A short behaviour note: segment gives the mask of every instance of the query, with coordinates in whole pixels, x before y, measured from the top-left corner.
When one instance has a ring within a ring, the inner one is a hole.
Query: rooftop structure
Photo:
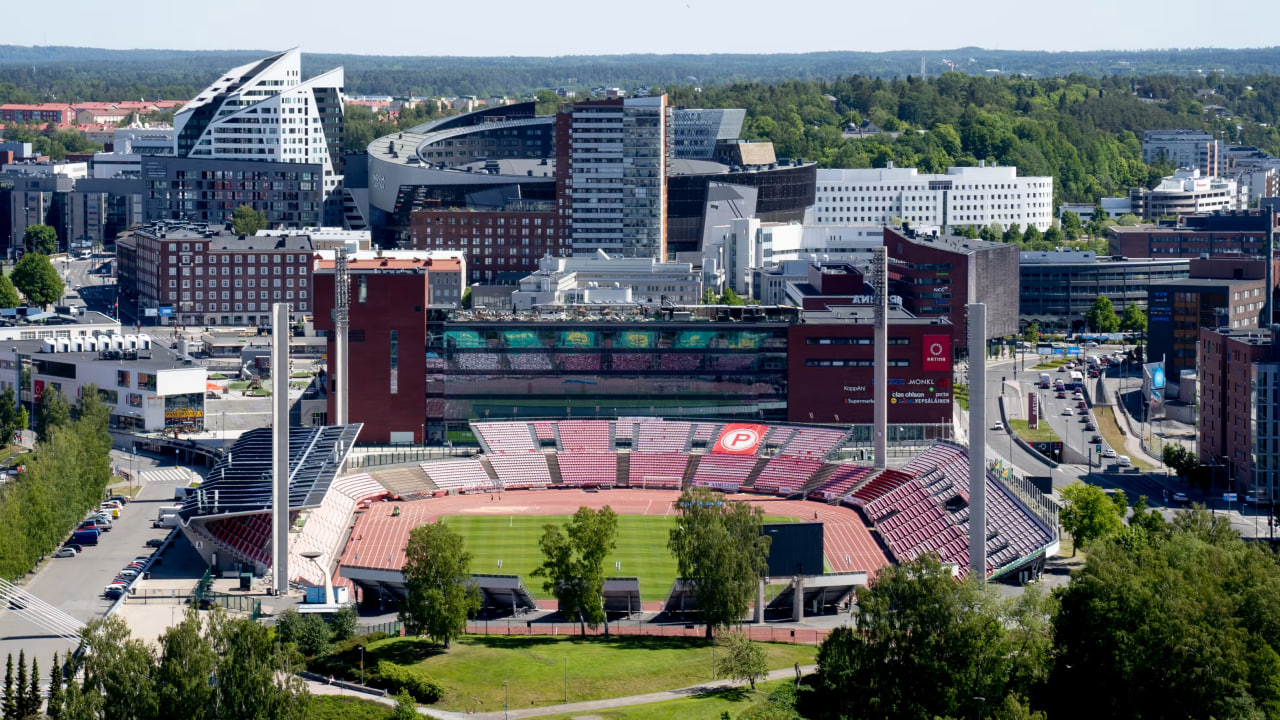
[[[683,305],[701,302],[702,286],[700,276],[689,263],[664,263],[651,258],[613,258],[598,250],[595,256],[559,257],[544,256],[539,262],[539,269],[521,280],[519,290],[512,295],[513,309],[526,310],[539,306],[623,304],[653,306],[670,304]]]
[[[1165,177],[1154,189],[1134,188],[1129,192],[1134,214],[1147,219],[1155,219],[1167,216],[1181,216],[1242,209],[1242,200],[1239,187],[1236,181],[1213,176],[1202,175],[1199,169],[1179,168],[1173,176]]]

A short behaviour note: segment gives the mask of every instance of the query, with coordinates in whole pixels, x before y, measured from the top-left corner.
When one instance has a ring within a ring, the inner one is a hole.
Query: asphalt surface
[[[73,558],[49,558],[35,575],[29,575],[22,583],[27,591],[82,621],[102,616],[112,603],[102,597],[103,588],[112,581],[118,571],[138,556],[151,554],[153,550],[145,546],[148,539],[165,537],[170,530],[151,528],[159,507],[173,504],[174,482],[154,482],[145,484],[137,499],[126,505],[110,530],[100,536],[99,545],[86,547],[83,553]],[[24,650],[28,657],[37,657],[46,669],[54,651],[61,654],[74,649],[75,643],[54,636],[25,618],[21,610],[0,609],[0,658]],[[139,469],[144,469],[155,464],[143,457]],[[117,462],[117,453],[113,453],[113,463]]]

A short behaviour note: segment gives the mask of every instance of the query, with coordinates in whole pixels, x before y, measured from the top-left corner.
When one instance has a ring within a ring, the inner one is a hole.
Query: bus
[[[1079,371],[1072,371],[1070,374],[1070,385],[1073,390],[1083,390],[1083,374]]]

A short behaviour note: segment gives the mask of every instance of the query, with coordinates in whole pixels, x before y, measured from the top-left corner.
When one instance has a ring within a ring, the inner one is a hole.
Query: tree
[[[1120,320],[1115,313],[1113,305],[1110,299],[1103,295],[1098,295],[1085,315],[1086,324],[1095,332],[1104,333],[1118,332],[1120,326]]]
[[[1040,230],[1029,222],[1022,236],[1022,242],[1027,249],[1031,249],[1035,245],[1039,244],[1044,237]]]
[[[543,589],[557,597],[560,612],[567,617],[577,617],[583,625],[594,629],[608,620],[603,607],[604,561],[616,545],[617,515],[608,505],[598,510],[581,506],[563,532],[558,525],[546,524],[539,543],[545,560],[531,575],[545,578]]]
[[[814,704],[832,708],[831,717],[856,717],[883,720],[894,718],[970,717],[972,698],[981,696],[994,706],[1005,696],[1027,697],[1044,685],[1051,667],[1051,625],[1056,609],[1052,594],[1030,585],[1024,595],[1004,600],[996,590],[972,577],[958,583],[933,555],[926,554],[897,566],[881,569],[869,586],[857,588],[856,627],[835,628],[819,648],[816,686],[822,700]]]
[[[1280,704],[1280,638],[1276,615],[1280,602],[1273,588],[1280,586],[1280,566],[1269,548],[1242,541],[1224,517],[1213,517],[1202,507],[1177,513],[1173,520],[1138,547],[1128,546],[1120,538],[1095,542],[1084,565],[1061,592],[1061,608],[1054,623],[1055,661],[1046,702],[1056,717],[1121,718],[1272,718]]]
[[[1192,451],[1178,443],[1164,444],[1162,451],[1162,460],[1165,465],[1174,470],[1177,475],[1184,478],[1190,475],[1194,470],[1200,466],[1200,461]]]
[[[1033,322],[1028,325],[1023,331],[1022,336],[1024,342],[1031,343],[1038,343],[1040,330],[1038,324]]]
[[[45,713],[50,720],[62,720],[65,689],[61,666],[55,651],[50,672],[50,682]]]
[[[1105,537],[1120,530],[1126,513],[1127,503],[1122,493],[1116,493],[1110,496],[1099,487],[1075,481],[1060,492],[1064,502],[1060,515],[1062,527],[1073,537],[1073,557],[1077,548],[1094,540]]]
[[[316,657],[326,654],[330,646],[331,631],[329,626],[319,614],[301,614],[296,609],[290,608],[282,613],[277,623],[277,636],[281,643],[294,644],[305,657]]]
[[[259,231],[268,228],[268,221],[265,212],[260,210],[255,210],[247,204],[242,204],[233,211],[232,220],[232,229],[237,235],[246,236],[253,236]]]
[[[97,705],[100,720],[148,720],[158,717],[158,698],[154,681],[156,659],[149,645],[131,636],[128,626],[118,615],[90,621],[81,634],[89,649],[84,658],[84,673],[83,688],[85,699]]]
[[[39,667],[37,658],[33,657],[28,688],[25,694],[24,704],[19,716],[26,720],[34,720],[40,716],[40,711],[43,701],[42,692],[40,686],[40,680]]]
[[[1117,218],[1117,224],[1124,227],[1140,225],[1141,220],[1139,217],[1131,213],[1126,213]]]
[[[248,720],[300,720],[305,717],[309,696],[304,682],[294,674],[295,655],[287,649],[274,643],[267,628],[248,617],[232,617],[222,612],[214,612],[209,616],[206,636],[218,660],[214,673],[216,682],[211,702],[210,720],[231,720],[241,718]]]
[[[768,670],[766,653],[760,645],[752,641],[741,631],[732,631],[723,634],[715,641],[720,651],[717,657],[716,675],[749,682],[751,689],[755,689],[756,681],[767,675]]]
[[[714,289],[708,287],[704,289],[702,300],[702,304],[707,305],[712,305],[717,304],[717,296]]]
[[[472,555],[465,550],[462,537],[439,520],[433,524],[422,525],[412,530],[406,549],[406,558],[403,570],[408,595],[401,604],[400,615],[403,622],[416,631],[427,635],[447,649],[452,639],[464,631],[468,616],[480,608],[479,590],[469,582]]]
[[[745,616],[758,584],[766,572],[770,538],[762,533],[763,510],[746,502],[725,502],[721,496],[704,487],[693,487],[683,492],[677,504],[679,513],[676,527],[670,529],[668,547],[676,559],[679,577],[692,585],[692,593],[706,628],[707,637],[712,637],[715,629],[737,623]]]
[[[7,308],[12,308],[20,306],[22,301],[16,289],[13,284],[7,276],[0,274],[0,307]]]
[[[358,610],[354,604],[347,604],[334,613],[330,620],[333,642],[342,642],[351,638],[356,634],[359,618]]]
[[[61,278],[47,256],[36,253],[27,253],[15,265],[10,278],[15,287],[25,295],[29,303],[42,307],[52,304],[62,297],[65,287]]]
[[[418,712],[416,704],[410,694],[406,691],[402,691],[396,695],[396,705],[388,720],[416,720],[421,717]]]
[[[1002,233],[1002,241],[1006,243],[1018,243],[1022,238],[1022,232],[1017,222],[1013,222]]]
[[[23,246],[26,253],[33,253],[45,255],[51,255],[57,252],[58,239],[56,229],[51,226],[43,224],[27,225],[23,239]]]
[[[36,430],[40,440],[44,441],[50,437],[50,433],[56,428],[66,427],[70,425],[70,407],[65,398],[59,390],[52,388],[46,388],[41,397],[36,407]]]
[[[158,695],[159,718],[181,717],[185,720],[207,720],[208,708],[214,689],[209,680],[213,675],[218,662],[211,645],[202,634],[202,623],[199,613],[189,608],[182,621],[166,630],[159,639],[161,657],[156,669],[155,684]]]
[[[1067,239],[1062,230],[1057,227],[1051,227],[1043,234],[1042,243],[1048,247],[1061,247]]]
[[[1062,232],[1068,241],[1074,241],[1078,239],[1082,233],[1083,229],[1079,215],[1072,211],[1063,211],[1061,219]]]
[[[16,717],[18,708],[18,697],[15,691],[14,685],[13,666],[13,658],[11,652],[7,657],[6,670],[4,682],[2,705],[0,705],[0,716],[6,719]]]
[[[1140,307],[1135,303],[1129,303],[1126,307],[1120,322],[1120,330],[1125,332],[1144,333],[1147,331],[1147,319],[1146,315]]]

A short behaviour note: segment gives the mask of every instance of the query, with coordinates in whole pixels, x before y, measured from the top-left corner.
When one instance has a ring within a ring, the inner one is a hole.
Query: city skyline
[[[260,34],[228,32],[224,18],[251,17],[256,25],[273,27],[274,47],[299,46],[310,52],[374,55],[536,56],[640,54],[795,53],[827,51],[931,51],[970,47],[1003,50],[1081,51],[1219,47],[1226,49],[1274,46],[1275,39],[1267,30],[1280,19],[1280,9],[1258,5],[1249,12],[1254,21],[1235,25],[1207,46],[1200,25],[1173,20],[1192,17],[1197,7],[1187,0],[1114,4],[1099,0],[1078,2],[1069,13],[1028,12],[1025,4],[996,0],[958,14],[953,4],[927,0],[910,15],[913,25],[898,32],[863,33],[860,28],[877,26],[892,30],[903,18],[893,6],[854,6],[823,0],[809,1],[795,16],[797,27],[786,33],[761,34],[776,6],[755,0],[731,3],[720,0],[666,0],[646,6],[650,12],[627,14],[615,27],[601,22],[599,6],[580,0],[564,0],[538,5],[495,0],[485,15],[482,33],[466,5],[432,5],[430,9],[408,6],[396,11],[395,32],[389,31],[385,14],[342,19],[343,7],[330,0],[312,3],[305,14],[292,7],[233,0],[213,6],[185,5],[135,17],[124,27],[104,33],[102,24],[89,21],[96,9],[83,0],[65,3],[67,21],[46,28],[41,10],[26,4],[9,9],[9,26],[26,30],[10,39],[14,44],[118,49],[263,50]],[[848,27],[847,33],[804,33],[807,22],[815,28]],[[1051,21],[1054,33],[1043,32]]]

